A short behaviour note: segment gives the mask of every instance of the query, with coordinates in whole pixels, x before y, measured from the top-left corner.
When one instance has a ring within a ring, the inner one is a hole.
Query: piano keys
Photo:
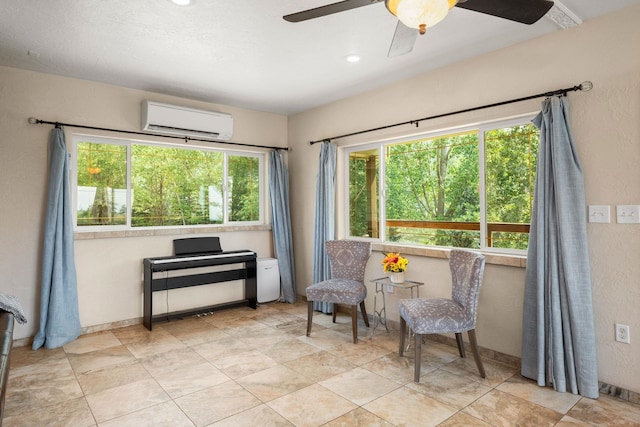
[[[246,257],[256,257],[255,253],[251,251],[231,251],[214,254],[191,255],[175,256],[155,258],[147,258],[154,267],[152,271],[164,271],[168,269],[173,270],[183,268],[191,268],[203,266],[226,264],[231,264],[237,262],[244,262]]]

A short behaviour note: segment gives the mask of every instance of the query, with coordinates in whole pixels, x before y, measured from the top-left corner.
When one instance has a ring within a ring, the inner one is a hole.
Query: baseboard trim
[[[633,403],[640,404],[640,393],[636,392],[613,385],[608,384],[604,382],[599,381],[599,391],[601,395],[605,395],[609,396]]]
[[[111,330],[133,325],[142,324],[142,317],[126,320],[95,325],[81,328],[80,336],[92,333]],[[13,347],[17,347],[32,346],[33,341],[35,337],[28,337],[24,338],[18,339],[13,340]]]
[[[97,325],[90,326],[81,328],[81,335],[98,332],[105,331],[134,325],[143,324],[143,317],[138,317],[140,318],[135,318],[121,321],[113,322]]]

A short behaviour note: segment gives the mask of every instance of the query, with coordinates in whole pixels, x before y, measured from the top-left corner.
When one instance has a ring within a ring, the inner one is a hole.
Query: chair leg
[[[351,305],[352,324],[353,338],[354,344],[357,344],[358,339],[357,324],[357,305]]]
[[[364,301],[363,300],[360,304],[361,312],[365,324],[368,329],[370,326],[368,316],[366,312],[366,309]]]
[[[400,316],[400,337],[399,352],[399,356],[402,357],[404,352],[405,344],[405,339],[407,326],[404,318]]]
[[[414,383],[420,383],[421,359],[421,353],[422,335],[415,333],[415,350],[414,373]]]
[[[308,301],[308,310],[307,327],[306,336],[310,336],[312,326],[313,308],[313,301]]]
[[[482,378],[486,378],[486,375],[479,353],[474,329],[468,331],[469,340],[471,349],[478,369]]]
[[[464,341],[463,343],[462,333],[455,333],[455,334],[457,345],[459,352],[461,358],[465,358]]]
[[[335,323],[336,323],[336,317],[338,309],[338,308],[337,304],[333,303],[332,306],[332,322]]]

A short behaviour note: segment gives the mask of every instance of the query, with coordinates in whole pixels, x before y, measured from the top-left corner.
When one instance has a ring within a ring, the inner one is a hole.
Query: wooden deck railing
[[[386,220],[387,227],[396,227],[426,229],[459,230],[480,232],[480,222],[437,221],[397,220]],[[494,232],[529,233],[530,228],[530,224],[512,223],[487,223],[487,246],[492,248],[493,242],[492,236]]]

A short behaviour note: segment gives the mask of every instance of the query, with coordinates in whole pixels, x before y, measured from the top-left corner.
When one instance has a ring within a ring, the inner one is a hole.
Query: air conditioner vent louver
[[[174,127],[160,125],[150,124],[148,126],[148,130],[152,130],[160,132],[165,132],[175,134],[186,134],[184,135],[193,134],[199,134],[205,136],[219,138],[219,133],[215,132],[200,131],[189,129]]]
[[[141,129],[144,131],[150,131],[175,135],[222,140],[227,140],[231,138],[233,131],[233,117],[229,114],[211,111],[201,110],[144,100],[141,106]]]

